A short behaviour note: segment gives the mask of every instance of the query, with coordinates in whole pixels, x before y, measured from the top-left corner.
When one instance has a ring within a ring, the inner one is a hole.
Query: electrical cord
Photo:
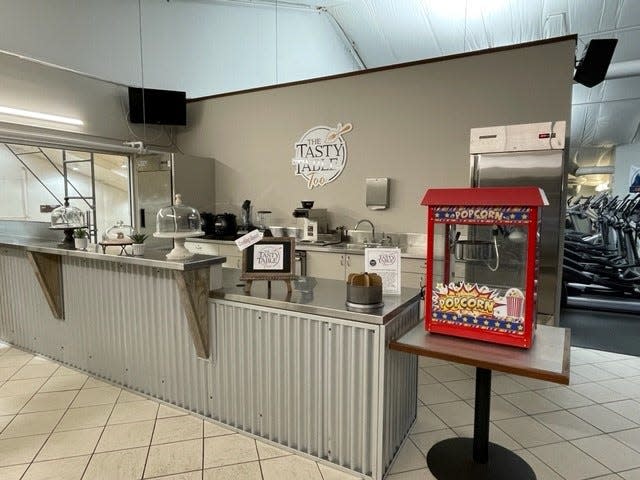
[[[493,240],[496,257],[495,267],[491,267],[487,261],[486,265],[490,271],[494,272],[498,270],[500,264],[500,260],[499,251],[497,243],[497,231],[494,231]]]

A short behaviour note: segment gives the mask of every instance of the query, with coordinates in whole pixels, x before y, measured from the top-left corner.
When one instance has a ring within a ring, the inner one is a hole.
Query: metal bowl
[[[374,304],[378,304],[382,302],[382,285],[370,286],[359,286],[347,284],[347,302],[351,303],[367,305]]]

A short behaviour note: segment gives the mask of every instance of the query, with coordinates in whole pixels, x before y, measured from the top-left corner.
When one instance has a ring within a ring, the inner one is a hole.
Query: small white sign
[[[401,253],[399,248],[365,248],[365,269],[367,273],[376,273],[382,278],[383,284],[383,294],[401,294]]]
[[[253,250],[253,270],[284,270],[284,263],[283,259],[284,255],[284,245],[280,244],[279,245],[267,244],[257,244]]]
[[[264,237],[264,233],[257,229],[250,232],[235,240],[235,242],[239,250],[241,251],[254,244],[260,241]]]

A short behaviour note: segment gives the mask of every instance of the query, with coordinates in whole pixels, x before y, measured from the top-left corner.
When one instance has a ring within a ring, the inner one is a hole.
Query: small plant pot
[[[145,245],[143,244],[134,244],[136,243],[132,244],[132,254],[135,256],[140,256],[144,255]]]
[[[76,251],[77,250],[86,250],[88,245],[88,238],[74,238],[74,243]]]

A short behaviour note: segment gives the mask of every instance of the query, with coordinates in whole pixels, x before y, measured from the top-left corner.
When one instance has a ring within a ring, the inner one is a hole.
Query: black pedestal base
[[[64,249],[75,250],[75,243],[73,235],[75,229],[73,228],[69,228],[71,229],[63,229],[65,236],[62,242],[58,244],[58,247]]]
[[[433,475],[439,480],[536,480],[535,474],[531,468],[521,457],[509,450],[499,445],[492,443],[488,443],[488,463],[475,463],[472,457],[473,447],[473,438],[451,438],[439,442],[430,449],[427,455],[427,464]]]

